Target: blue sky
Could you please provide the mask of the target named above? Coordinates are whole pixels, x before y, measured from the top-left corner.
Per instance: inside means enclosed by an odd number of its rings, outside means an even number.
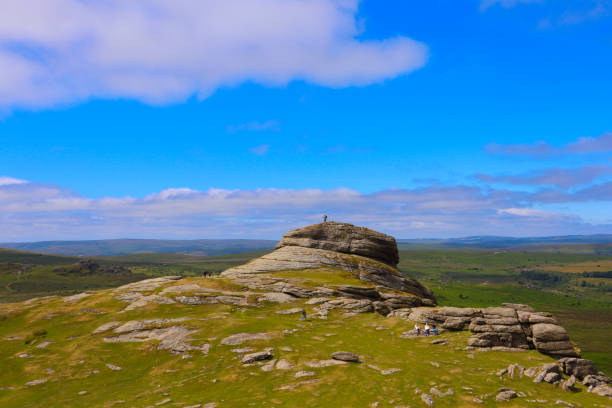
[[[324,212],[332,219],[366,225],[403,238],[478,235],[540,235],[612,233],[612,0],[357,1],[353,0],[230,0],[222,2],[144,0],[127,4],[115,1],[33,0],[8,3],[0,17],[0,218],[0,241],[134,237],[177,238],[277,238],[287,229],[317,221]]]

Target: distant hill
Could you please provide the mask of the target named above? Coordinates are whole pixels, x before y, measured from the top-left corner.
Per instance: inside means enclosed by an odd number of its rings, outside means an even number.
[[[497,249],[509,251],[540,252],[587,253],[612,254],[612,234],[600,234],[598,235],[580,235],[537,237],[522,237],[480,236],[445,239],[401,239],[397,240],[400,249],[467,249],[471,248],[478,249]]]
[[[135,239],[111,239],[108,240],[58,241],[47,241],[23,243],[0,243],[0,248],[68,256],[112,256],[159,253],[164,254],[179,254],[197,257],[272,250],[277,241],[273,240],[231,239],[171,240]],[[584,235],[518,238],[514,237],[488,236],[480,236],[445,239],[397,239],[399,249],[497,249],[509,251],[612,254],[612,235]]]
[[[168,253],[185,254],[195,256],[207,256],[267,250],[272,249],[277,241],[269,240],[227,239],[181,240],[123,239],[105,240],[63,241],[47,241],[27,243],[0,243],[0,248],[4,248],[50,254],[73,256],[112,256],[142,253]]]

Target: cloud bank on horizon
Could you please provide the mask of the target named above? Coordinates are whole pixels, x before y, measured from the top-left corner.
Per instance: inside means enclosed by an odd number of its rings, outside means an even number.
[[[356,17],[359,0],[260,0],[256,2],[248,0],[203,1],[198,0],[100,1],[56,0],[4,1],[0,15],[0,108],[44,108],[57,104],[78,102],[93,98],[129,98],[153,104],[180,102],[192,96],[204,99],[221,87],[229,87],[248,81],[276,87],[298,79],[330,88],[372,84],[410,72],[423,66],[428,58],[427,45],[403,36],[374,40],[359,40],[360,29]]]
[[[353,189],[272,189],[240,190],[211,189],[204,191],[187,188],[170,188],[141,198],[127,197],[88,198],[60,186],[31,182],[6,176],[0,177],[0,221],[5,227],[0,233],[0,242],[36,240],[133,237],[144,238],[198,238],[209,237],[276,238],[289,229],[320,221],[321,214],[326,213],[334,220],[369,226],[403,238],[451,237],[471,235],[541,236],[550,235],[612,233],[612,220],[594,225],[574,214],[547,209],[548,206],[612,201],[612,180],[597,179],[611,173],[609,165],[603,174],[601,168],[594,166],[583,169],[571,170],[552,169],[537,176],[497,176],[475,175],[484,185],[444,185],[407,189],[388,189],[371,193],[362,193]],[[530,185],[538,188],[520,190],[493,186],[500,183],[510,185]]]

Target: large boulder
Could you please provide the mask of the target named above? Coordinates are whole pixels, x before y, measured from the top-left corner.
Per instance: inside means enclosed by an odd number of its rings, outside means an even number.
[[[549,323],[538,323],[531,326],[531,330],[533,338],[533,343],[536,349],[542,353],[560,356],[574,357],[578,357],[579,354],[570,341],[567,331],[562,327],[558,325]]]
[[[394,267],[398,264],[399,258],[396,241],[393,237],[376,231],[346,223],[326,222],[292,230],[285,234],[277,245],[276,249],[291,246],[322,249],[336,252],[359,255],[379,261]]]
[[[573,376],[581,380],[588,375],[594,375],[598,373],[598,372],[594,365],[593,361],[586,359],[566,357],[559,360],[559,363],[563,371],[566,375]]]

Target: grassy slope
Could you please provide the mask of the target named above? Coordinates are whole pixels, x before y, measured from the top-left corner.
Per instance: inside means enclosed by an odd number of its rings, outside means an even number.
[[[436,407],[471,407],[473,396],[489,395],[484,406],[495,407],[492,396],[500,386],[508,386],[528,395],[505,406],[538,406],[525,401],[531,397],[553,402],[559,399],[588,406],[609,405],[609,400],[584,392],[564,393],[548,384],[534,384],[527,378],[516,380],[500,379],[492,373],[516,361],[526,367],[554,360],[534,351],[515,353],[462,351],[469,333],[444,333],[448,345],[431,345],[428,338],[403,339],[398,335],[412,327],[412,322],[370,314],[347,318],[334,311],[327,320],[300,322],[296,315],[277,315],[275,311],[297,306],[304,307],[310,312],[312,307],[299,301],[290,305],[267,304],[263,307],[240,308],[222,305],[152,305],[145,308],[117,314],[125,305],[112,298],[110,291],[103,291],[72,305],[55,298],[40,301],[38,305],[13,304],[0,306],[0,339],[10,336],[23,336],[26,340],[2,341],[0,352],[0,387],[14,387],[0,390],[0,407],[75,407],[148,406],[170,398],[177,407],[216,401],[220,407],[277,406],[356,407],[378,402],[382,408],[404,405],[422,406],[415,389],[426,391],[433,385],[444,391],[451,386],[455,395],[436,399]],[[189,316],[186,325],[200,331],[192,336],[194,345],[209,341],[212,346],[208,357],[196,352],[189,360],[156,349],[154,343],[104,343],[102,334],[91,334],[94,329],[107,321]],[[243,367],[229,346],[219,345],[222,338],[238,332],[269,332],[273,339],[247,344],[258,349],[273,346],[275,357],[285,358],[297,366],[293,370],[264,372],[256,366]],[[314,369],[304,366],[307,361],[327,358],[336,350],[348,350],[362,355],[364,363]],[[217,279],[192,278],[187,280],[205,286],[219,286]],[[403,371],[384,376],[369,365],[375,365],[383,369],[399,368]],[[304,370],[316,372],[316,376],[295,380],[295,371]],[[292,390],[277,390],[281,386],[298,384],[305,379],[315,379],[317,383],[298,385]],[[48,383],[32,387],[24,386],[25,382],[46,377]],[[111,371],[106,366],[107,362],[122,367],[122,371]],[[42,341],[56,342],[44,349],[35,348]],[[27,358],[16,357],[23,352],[34,356]],[[284,334],[285,329],[297,329],[296,333]],[[279,347],[291,347],[293,351],[281,351]]]

